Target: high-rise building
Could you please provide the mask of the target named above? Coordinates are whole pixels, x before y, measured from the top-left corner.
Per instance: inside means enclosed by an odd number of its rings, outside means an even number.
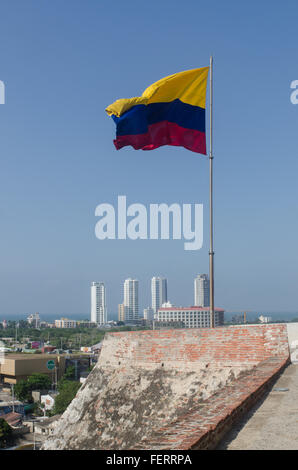
[[[124,304],[119,304],[118,307],[118,321],[120,321],[124,322],[125,320],[125,309]]]
[[[210,304],[210,282],[207,274],[198,274],[194,281],[194,304],[195,306],[204,307],[208,307]]]
[[[124,281],[124,302],[123,300],[124,309],[125,321],[134,321],[139,319],[139,310],[138,287],[138,280],[129,278]]]
[[[106,291],[105,286],[103,282],[92,282],[91,287],[91,321],[100,325],[107,323],[107,318],[106,297]]]
[[[167,303],[167,280],[166,278],[158,277],[153,277],[151,281],[151,288],[152,304],[152,308],[155,314],[158,310],[166,301]]]

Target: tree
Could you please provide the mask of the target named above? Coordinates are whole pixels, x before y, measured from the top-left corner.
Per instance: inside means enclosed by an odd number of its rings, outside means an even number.
[[[33,373],[32,375],[28,377],[27,382],[31,391],[36,390],[45,390],[51,388],[52,383],[50,378],[45,374],[37,373]]]
[[[10,437],[12,433],[12,429],[8,423],[2,418],[0,418],[0,445],[1,447],[5,446]]]
[[[17,398],[21,401],[32,401],[31,392],[35,390],[46,390],[50,389],[52,384],[51,380],[46,374],[35,373],[29,376],[27,380],[22,380],[17,383],[14,387],[15,394]]]
[[[17,399],[23,402],[23,401],[27,401],[30,397],[29,396],[29,388],[26,380],[20,380],[19,382],[14,385],[14,392]]]
[[[25,320],[19,320],[19,328],[25,329],[23,328],[28,328],[28,324],[29,325],[27,321]]]
[[[54,408],[53,410],[54,414],[62,414],[74,398],[81,385],[80,382],[65,380],[62,379],[59,383],[58,386],[59,393],[55,399],[55,403]]]
[[[68,366],[63,376],[63,379],[71,380],[75,379],[75,366]]]

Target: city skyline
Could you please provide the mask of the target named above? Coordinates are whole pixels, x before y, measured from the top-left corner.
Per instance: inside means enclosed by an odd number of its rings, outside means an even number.
[[[3,320],[10,320],[11,315],[14,320],[20,318],[38,317],[38,323],[40,320],[40,316],[45,317],[50,316],[54,318],[54,316],[69,316],[73,315],[77,318],[93,321],[91,313],[92,309],[92,293],[91,294],[91,303],[89,297],[89,305],[84,312],[72,312],[68,310],[59,310],[56,312],[43,312],[33,313],[28,311],[16,313],[12,315],[5,314],[0,314]],[[153,276],[140,283],[139,279],[128,278],[125,280],[132,280],[137,282],[139,319],[143,317],[142,312],[148,308],[152,309],[152,279],[162,279],[166,281],[167,291],[168,294],[168,279],[160,276]],[[173,295],[166,297],[173,307],[177,307],[198,306],[195,301],[196,295],[196,280],[198,279],[209,282],[208,274],[197,274],[193,280],[188,280],[188,291],[192,290],[191,294],[185,303],[180,302],[177,296],[177,292],[173,292]],[[214,307],[220,307],[228,313],[240,313],[245,311],[250,312],[258,312],[278,314],[280,319],[284,315],[294,316],[298,314],[298,310],[287,311],[283,311],[271,309],[258,309],[254,310],[245,308],[245,306],[241,306],[237,309],[232,309],[218,304]],[[123,305],[124,287],[125,281],[121,281],[117,290],[113,292],[113,296],[118,298],[120,302],[116,304],[116,308],[112,308],[108,311],[107,304],[105,308],[105,317],[108,321],[118,319],[119,315],[119,306]],[[103,297],[106,302],[107,293],[111,294],[109,286],[104,282],[92,281],[91,286],[91,293],[92,291],[92,285],[99,285],[103,287],[104,291]],[[208,287],[205,295],[208,301]],[[86,287],[90,289],[90,285]],[[103,310],[101,315],[104,315]]]
[[[132,321],[141,318],[151,319],[165,303],[169,303],[168,292],[168,283],[166,277],[157,276],[153,276],[150,281],[151,295],[151,304],[145,307],[144,302],[140,307],[139,280],[137,279],[128,278],[123,282],[122,291],[122,302],[118,304],[118,321]],[[106,296],[106,288],[104,282],[92,282],[91,289],[91,321],[97,323],[102,324],[106,322],[103,319],[109,320],[109,316],[107,313],[107,307],[105,302]],[[194,306],[206,307],[209,306],[209,282],[208,275],[204,274],[198,274],[194,281]],[[103,315],[102,310],[103,302],[104,306],[105,315]],[[115,311],[110,315],[115,318]],[[141,292],[145,293],[146,289]]]

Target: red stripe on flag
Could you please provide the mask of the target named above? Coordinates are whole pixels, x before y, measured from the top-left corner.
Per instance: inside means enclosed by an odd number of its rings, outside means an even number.
[[[196,130],[186,129],[174,123],[166,121],[162,121],[148,126],[148,132],[143,134],[118,136],[114,141],[114,144],[117,150],[121,149],[123,147],[131,145],[135,149],[152,150],[164,145],[181,146],[194,152],[206,155],[206,134]]]

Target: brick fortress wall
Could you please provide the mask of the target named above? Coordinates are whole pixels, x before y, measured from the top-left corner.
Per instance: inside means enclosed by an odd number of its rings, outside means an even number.
[[[98,364],[94,368],[70,405],[57,423],[54,433],[44,444],[44,449],[184,449],[212,449],[243,414],[247,412],[267,391],[289,361],[289,348],[286,324],[270,324],[266,325],[245,325],[210,329],[152,330],[106,334]]]
[[[256,364],[272,356],[288,357],[289,351],[286,326],[282,324],[271,324],[267,325],[261,325],[222,327],[211,329],[151,330],[107,334],[102,349],[100,361],[103,366],[115,367],[133,364],[138,367],[153,368],[162,363],[168,367],[179,368],[193,368],[196,364],[207,363],[216,366],[234,366],[246,364]]]

